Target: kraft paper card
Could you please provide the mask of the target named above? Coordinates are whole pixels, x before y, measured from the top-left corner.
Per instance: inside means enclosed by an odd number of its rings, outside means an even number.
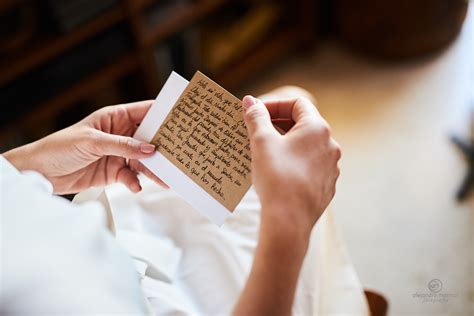
[[[164,181],[190,204],[210,218],[214,222],[219,225],[232,213],[251,185],[250,162],[250,150],[247,132],[243,119],[241,101],[200,72],[198,71],[189,82],[174,72],[170,76],[134,136],[140,140],[150,142],[157,146],[157,151],[154,156],[142,160],[142,163]]]

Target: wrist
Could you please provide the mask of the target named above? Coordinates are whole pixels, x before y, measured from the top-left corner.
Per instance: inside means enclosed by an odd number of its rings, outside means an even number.
[[[33,170],[37,171],[34,165],[34,152],[33,148],[35,143],[31,143],[26,145],[12,149],[2,155],[19,171],[29,170]]]
[[[313,225],[302,217],[300,211],[293,211],[295,207],[280,205],[264,205],[262,209],[259,239],[259,247],[263,247],[269,251],[273,251],[289,253],[293,256],[303,258],[309,245],[309,241]]]

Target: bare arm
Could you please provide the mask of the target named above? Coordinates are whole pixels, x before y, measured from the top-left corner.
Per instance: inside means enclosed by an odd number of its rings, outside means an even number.
[[[252,269],[248,280],[234,311],[235,315],[290,315],[298,278],[301,266],[307,247],[307,238],[298,232],[289,233],[281,232],[281,235],[272,236],[264,230],[260,238],[256,251]],[[261,210],[264,211],[273,211],[271,210]]]
[[[244,100],[244,114],[251,142],[253,182],[262,204],[260,234],[253,264],[248,280],[234,310],[234,315],[290,315],[299,274],[308,245],[311,230],[335,194],[335,183],[339,174],[337,163],[341,155],[339,146],[329,137],[329,127],[308,99],[302,99],[275,101],[266,104],[247,96]],[[272,125],[271,119],[291,119],[296,123],[285,135],[279,135]]]

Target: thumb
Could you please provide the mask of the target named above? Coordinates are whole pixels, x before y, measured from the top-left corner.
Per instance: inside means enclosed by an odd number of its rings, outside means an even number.
[[[155,151],[155,146],[151,144],[145,142],[139,141],[131,137],[126,136],[116,135],[100,132],[99,139],[97,143],[100,152],[96,154],[116,156],[131,159],[139,159],[148,157],[152,155]]]
[[[245,123],[247,128],[250,140],[257,134],[270,134],[277,133],[271,121],[270,113],[264,104],[259,100],[251,96],[245,96],[243,99],[242,104],[244,112],[243,114]]]

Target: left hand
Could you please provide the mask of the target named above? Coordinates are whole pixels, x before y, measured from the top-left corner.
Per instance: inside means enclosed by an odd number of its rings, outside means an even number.
[[[142,172],[163,187],[168,187],[162,181],[140,163],[137,159],[153,156],[155,149],[154,145],[135,140],[131,137],[147,112],[153,101],[143,101],[127,104],[105,107],[93,113],[78,123],[50,135],[33,143],[11,150],[3,155],[19,170],[34,170],[44,175],[53,185],[55,194],[63,194],[76,193],[93,186],[101,186],[117,182],[123,183],[133,192],[139,192],[141,188],[136,172]]]

